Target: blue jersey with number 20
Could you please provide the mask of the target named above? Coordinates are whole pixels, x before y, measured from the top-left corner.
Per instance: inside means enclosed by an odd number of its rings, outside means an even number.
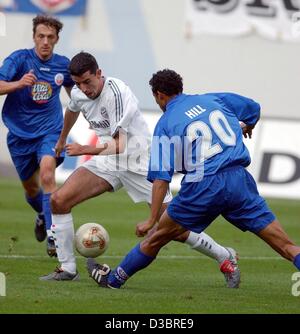
[[[260,105],[251,99],[232,93],[211,93],[200,95],[191,95],[181,94],[170,100],[166,107],[166,111],[162,116],[156,126],[153,137],[150,162],[148,174],[148,180],[152,182],[157,179],[164,180],[170,182],[175,171],[186,174],[184,182],[197,181],[199,177],[216,174],[220,170],[231,167],[240,166],[247,167],[250,162],[250,155],[242,139],[242,131],[239,120],[248,125],[253,125],[258,121],[260,114]]]

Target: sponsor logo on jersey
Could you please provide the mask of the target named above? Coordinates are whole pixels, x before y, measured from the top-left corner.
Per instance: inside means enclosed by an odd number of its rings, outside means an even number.
[[[44,67],[40,67],[40,71],[50,72],[50,68]]]
[[[52,95],[52,89],[51,85],[47,82],[42,81],[38,81],[33,85],[31,93],[32,95],[33,101],[34,101],[39,104],[47,103],[50,98]]]
[[[62,85],[62,84],[64,80],[64,75],[61,73],[57,73],[55,76],[55,82],[58,86]]]
[[[110,125],[109,121],[105,120],[103,121],[89,121],[90,125],[92,129],[101,128],[108,128]]]

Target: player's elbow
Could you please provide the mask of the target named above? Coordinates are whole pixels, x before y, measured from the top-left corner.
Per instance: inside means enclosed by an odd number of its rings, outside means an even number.
[[[6,94],[5,83],[5,82],[0,80],[0,95],[5,95]]]

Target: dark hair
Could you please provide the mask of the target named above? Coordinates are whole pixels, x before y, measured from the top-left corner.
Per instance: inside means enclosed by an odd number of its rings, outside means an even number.
[[[174,71],[169,69],[165,69],[160,71],[159,71],[153,75],[149,83],[152,88],[152,93],[157,93],[158,91],[167,95],[168,96],[176,95],[182,93],[183,89],[183,84],[182,77]]]
[[[71,75],[80,76],[85,73],[85,72],[90,71],[91,74],[96,74],[97,69],[100,69],[96,60],[91,54],[84,52],[80,52],[72,58],[70,63],[69,66],[69,70],[71,74]]]
[[[63,24],[57,19],[48,15],[37,15],[33,20],[33,35],[34,33],[35,35],[37,26],[40,24],[46,25],[46,26],[55,28],[57,35],[58,36],[63,26]]]

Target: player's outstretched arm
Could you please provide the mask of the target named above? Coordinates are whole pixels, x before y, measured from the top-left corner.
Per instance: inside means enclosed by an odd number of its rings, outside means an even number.
[[[26,87],[34,85],[37,79],[33,72],[33,70],[29,70],[31,71],[27,73],[19,80],[10,82],[1,80],[0,83],[0,95],[3,95],[11,93],[17,90],[22,89]]]
[[[159,220],[159,216],[163,201],[169,188],[169,182],[168,182],[164,180],[157,179],[153,181],[152,194],[151,215],[146,221],[137,224],[136,229],[136,235],[139,237],[145,236],[147,233],[155,224]]]
[[[18,82],[12,82],[0,81],[0,95],[3,95],[11,93],[17,90],[19,86]]]
[[[120,130],[112,140],[102,144],[97,145],[97,147],[86,145],[82,145],[75,143],[65,145],[66,151],[69,156],[90,155],[114,155],[123,153],[125,151],[127,138],[126,132]]]
[[[70,156],[90,155],[98,155],[100,150],[104,150],[107,145],[108,144],[102,144],[101,147],[97,147],[86,145],[81,145],[77,143],[73,143],[65,145],[66,151],[66,153]]]

